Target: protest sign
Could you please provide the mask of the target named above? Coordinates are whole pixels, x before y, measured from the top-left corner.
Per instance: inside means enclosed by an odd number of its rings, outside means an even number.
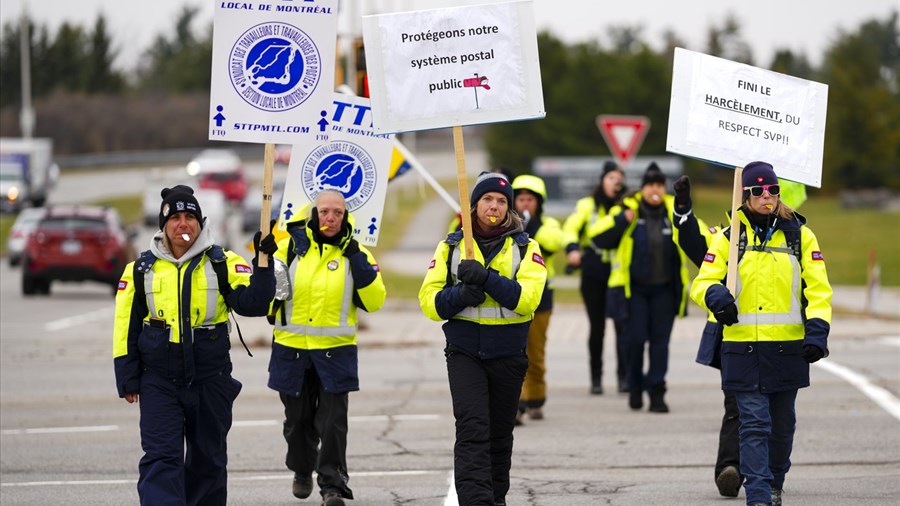
[[[774,166],[779,177],[817,187],[821,186],[822,161],[828,89],[826,85],[683,49],[676,47],[667,141],[667,151],[732,167],[741,167],[754,160],[766,161]]]
[[[286,3],[273,3],[262,0],[238,2],[217,2],[215,9],[210,100],[209,140],[266,143],[296,143],[301,139],[314,141],[322,132],[320,123],[324,112],[330,108],[334,83],[334,69],[337,23],[337,0],[322,0]]]
[[[363,17],[363,24],[369,82],[376,131],[381,133],[409,131],[544,117],[544,110],[534,21],[531,1],[514,2],[409,12]]]
[[[361,244],[375,247],[382,225],[382,218],[394,144],[393,135],[375,133],[372,127],[371,107],[368,99],[333,92],[328,114],[324,118],[329,133],[328,142],[312,144],[297,144],[293,146],[279,219],[283,223],[297,220],[305,205],[314,201],[319,192],[326,190],[335,190],[342,193],[346,201],[347,209],[354,217],[354,235]]]

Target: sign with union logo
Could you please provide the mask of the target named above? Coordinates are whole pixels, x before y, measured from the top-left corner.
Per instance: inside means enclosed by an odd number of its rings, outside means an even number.
[[[382,218],[394,144],[393,135],[374,133],[372,126],[372,110],[368,99],[333,92],[326,116],[320,118],[327,123],[328,141],[320,143],[298,143],[293,146],[279,218],[280,222],[287,223],[304,218],[308,209],[307,204],[314,201],[321,191],[331,190],[340,192],[345,198],[347,209],[354,217],[354,235],[361,244],[368,246],[376,246],[382,225]]]
[[[217,2],[215,9],[209,120],[209,140],[264,143],[294,143],[305,140],[328,139],[321,121],[331,106],[334,78],[335,47],[338,9],[336,0],[288,0],[275,3],[258,0],[238,2]]]

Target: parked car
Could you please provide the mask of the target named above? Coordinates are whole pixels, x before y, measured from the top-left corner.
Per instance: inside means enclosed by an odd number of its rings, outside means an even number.
[[[97,281],[109,285],[115,295],[121,274],[127,263],[135,259],[136,254],[131,242],[133,235],[127,232],[117,211],[113,208],[92,206],[55,206],[47,209],[27,241],[22,261],[22,291],[24,295],[49,294],[52,281]]]
[[[244,176],[243,165],[240,159],[232,149],[205,149],[188,163],[187,171],[190,176],[199,176],[199,187],[206,189],[216,189],[222,191],[228,201],[237,204],[242,202],[247,192],[248,185]]]
[[[19,213],[9,232],[6,249],[7,253],[7,258],[10,266],[17,266],[20,262],[29,236],[45,213],[45,209],[41,207],[37,208],[28,208],[22,209]]]

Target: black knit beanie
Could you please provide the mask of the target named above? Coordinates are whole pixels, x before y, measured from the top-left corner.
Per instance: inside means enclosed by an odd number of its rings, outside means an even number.
[[[193,195],[194,191],[191,187],[184,185],[177,185],[171,188],[164,188],[161,192],[162,200],[159,217],[159,227],[162,231],[166,222],[170,216],[178,212],[187,212],[193,214],[197,219],[202,228],[203,225],[203,216],[198,202]]]

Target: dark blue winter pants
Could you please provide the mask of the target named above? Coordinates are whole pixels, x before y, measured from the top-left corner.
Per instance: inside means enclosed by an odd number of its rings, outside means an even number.
[[[671,284],[657,285],[644,285],[632,282],[629,303],[629,315],[625,327],[628,370],[628,385],[631,390],[651,390],[655,387],[664,387],[668,364],[669,346],[670,336],[677,311],[674,289]],[[644,349],[649,343],[649,366],[646,374],[643,373]]]
[[[741,473],[745,478],[744,487],[748,504],[758,503],[771,504],[771,489],[783,489],[785,477],[791,466],[790,459],[796,425],[795,403],[798,390],[794,389],[765,395],[759,391],[736,392],[735,395],[740,413],[740,459]]]
[[[139,463],[138,491],[142,505],[162,506],[175,505],[205,506],[225,505],[227,501],[227,466],[226,438],[232,424],[232,407],[242,385],[228,374],[222,374],[190,387],[182,386],[150,372],[145,372],[141,379],[140,402],[140,420],[141,442],[144,454]]]

